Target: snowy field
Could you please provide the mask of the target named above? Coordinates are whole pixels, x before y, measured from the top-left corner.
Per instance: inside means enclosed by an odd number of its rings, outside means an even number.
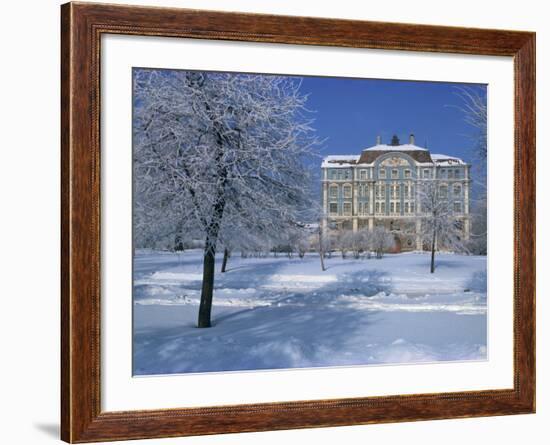
[[[416,253],[385,255],[383,259],[343,259],[336,255],[326,261],[327,271],[321,272],[318,255],[311,254],[302,259],[283,256],[264,258],[242,258],[237,254],[230,258],[227,273],[221,274],[217,263],[211,328],[196,329],[202,272],[202,252],[197,250],[178,254],[142,251],[136,254],[134,269],[134,375],[377,364],[394,364],[462,360],[486,360],[487,299],[486,294],[486,257],[437,254],[435,274],[429,274],[429,254]]]

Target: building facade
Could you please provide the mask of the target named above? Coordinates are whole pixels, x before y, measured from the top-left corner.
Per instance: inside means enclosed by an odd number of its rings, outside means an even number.
[[[379,136],[376,141],[376,145],[363,150],[360,155],[349,155],[327,156],[322,163],[322,194],[324,217],[322,223],[323,231],[330,233],[341,230],[357,230],[365,228],[372,230],[377,226],[382,226],[395,234],[395,251],[422,250],[423,244],[420,234],[423,215],[419,197],[419,190],[423,181],[436,181],[439,198],[448,200],[457,221],[462,228],[464,240],[468,240],[470,235],[470,165],[458,158],[441,154],[433,154],[426,148],[416,146],[414,135],[410,134],[408,144],[401,144],[395,135],[389,144],[383,144]]]

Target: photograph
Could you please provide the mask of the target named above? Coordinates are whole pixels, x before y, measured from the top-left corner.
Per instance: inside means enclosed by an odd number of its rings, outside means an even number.
[[[487,360],[487,88],[485,84],[207,71],[132,67],[133,258],[133,376],[354,366],[398,365]]]

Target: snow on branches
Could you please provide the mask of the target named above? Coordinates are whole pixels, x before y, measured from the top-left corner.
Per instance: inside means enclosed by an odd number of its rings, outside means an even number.
[[[199,326],[210,326],[210,308],[212,296],[214,256],[219,242],[235,247],[256,242],[258,237],[265,240],[276,239],[299,222],[310,198],[310,176],[303,159],[312,154],[316,142],[305,105],[307,98],[300,93],[298,79],[277,76],[146,69],[135,69],[134,74],[134,135],[135,215],[144,241],[158,231],[200,235],[204,240],[204,267]]]
[[[457,220],[453,210],[452,203],[448,198],[448,194],[447,185],[441,184],[436,180],[425,180],[420,185],[418,191],[419,192],[420,210],[423,215],[421,227],[421,235],[423,239],[430,247],[432,254],[430,272],[433,273],[435,269],[435,251],[443,247],[453,251],[465,251],[465,245],[463,239],[463,229],[461,223]]]

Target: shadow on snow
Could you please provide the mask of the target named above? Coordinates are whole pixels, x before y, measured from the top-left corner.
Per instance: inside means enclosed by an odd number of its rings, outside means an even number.
[[[391,284],[385,273],[374,270],[365,270],[343,275],[343,282],[329,283],[312,290],[292,292],[280,292],[271,299],[268,306],[253,307],[225,313],[216,313],[216,296],[213,302],[214,307],[213,326],[207,329],[199,329],[189,325],[153,330],[144,329],[134,334],[134,374],[165,374],[170,373],[270,369],[325,366],[332,351],[343,351],[350,340],[357,342],[357,333],[380,319],[375,311],[353,311],[346,305],[336,301],[342,295],[368,298],[382,291],[388,291]],[[260,276],[255,280],[260,283],[278,270],[280,264],[260,265]],[[224,282],[224,287],[231,286],[229,276]],[[358,363],[354,361],[349,363],[331,363],[331,365]],[[258,283],[248,283],[252,286]]]

